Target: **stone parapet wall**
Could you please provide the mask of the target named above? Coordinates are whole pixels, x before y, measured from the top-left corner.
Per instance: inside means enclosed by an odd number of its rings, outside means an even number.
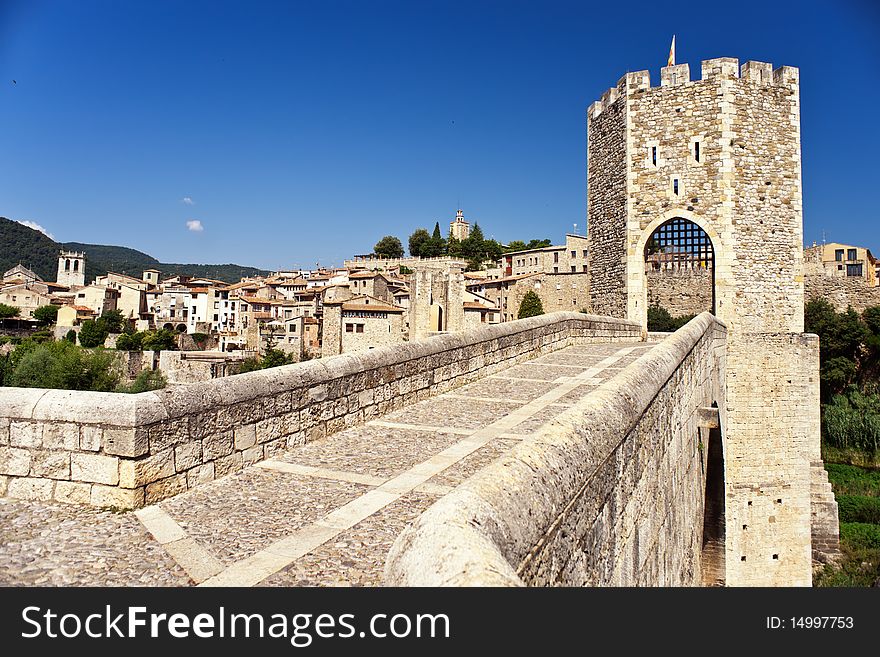
[[[640,340],[640,327],[633,322],[573,313],[557,313],[354,354],[348,354],[136,395],[0,387],[0,494],[27,499],[53,500],[129,509],[153,503],[276,454],[287,447],[308,442],[509,367],[513,363],[576,343]]]
[[[726,328],[708,313],[703,313],[573,407],[431,507],[398,537],[386,561],[385,583],[394,586],[649,585],[697,585],[701,583],[701,556],[707,459],[700,410],[714,404],[724,409],[724,369]]]

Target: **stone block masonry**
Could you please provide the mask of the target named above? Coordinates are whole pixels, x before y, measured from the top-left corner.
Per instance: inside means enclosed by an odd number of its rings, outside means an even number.
[[[386,561],[385,583],[397,586],[591,586],[698,585],[702,582],[704,523],[708,462],[706,408],[723,407],[726,328],[705,312],[641,358],[430,508],[398,537]]]
[[[574,344],[640,340],[640,327],[634,322],[568,312],[551,314],[354,354],[348,354],[137,395],[0,387],[0,494],[32,500],[50,500],[132,509],[151,504],[274,455],[289,446],[300,445],[481,378],[523,360]]]

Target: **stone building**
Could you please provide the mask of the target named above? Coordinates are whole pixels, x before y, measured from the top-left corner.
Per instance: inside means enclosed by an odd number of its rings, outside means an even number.
[[[502,275],[506,277],[535,273],[583,273],[588,271],[588,241],[587,236],[567,234],[565,244],[513,252],[504,254],[501,260]]]
[[[836,506],[822,465],[819,448],[818,340],[803,333],[804,282],[803,276],[799,88],[797,68],[750,61],[740,68],[735,58],[702,61],[702,78],[692,81],[687,63],[661,69],[660,87],[651,87],[649,71],[629,72],[588,109],[588,246],[592,312],[647,322],[647,259],[657,241],[711,261],[714,313],[728,328],[725,399],[718,399],[722,438],[721,464],[710,461],[710,480],[723,479],[724,500],[713,500],[724,521],[722,564],[716,563],[728,585],[809,585],[811,581],[811,530],[814,557],[823,558],[822,545],[833,551],[837,533]]]
[[[838,278],[862,279],[870,287],[880,286],[880,279],[877,272],[880,264],[868,248],[838,243],[827,243],[813,246],[805,250],[805,257],[821,265],[824,275]]]
[[[345,300],[325,301],[323,307],[322,348],[320,354],[324,357],[337,354],[370,349],[380,346],[400,343],[405,339],[402,317],[404,310],[373,297],[362,295]]]

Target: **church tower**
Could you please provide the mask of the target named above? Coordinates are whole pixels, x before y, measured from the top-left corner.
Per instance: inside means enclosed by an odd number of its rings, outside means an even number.
[[[57,279],[57,283],[72,287],[77,286],[81,287],[85,285],[85,252],[61,251],[59,257]]]
[[[468,238],[470,230],[469,222],[464,219],[462,210],[458,209],[454,220],[450,224],[450,236],[460,241],[462,241]]]

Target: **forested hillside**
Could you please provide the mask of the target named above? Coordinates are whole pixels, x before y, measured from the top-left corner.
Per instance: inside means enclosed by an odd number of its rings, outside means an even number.
[[[46,281],[54,281],[56,277],[58,252],[62,249],[86,252],[86,281],[90,282],[97,276],[112,271],[140,277],[144,269],[151,268],[160,270],[164,276],[179,274],[211,278],[228,282],[236,282],[245,276],[266,275],[267,271],[235,264],[196,264],[162,263],[148,254],[126,247],[103,245],[94,245],[75,242],[57,243],[43,233],[0,216],[0,274],[20,263],[31,269]]]

